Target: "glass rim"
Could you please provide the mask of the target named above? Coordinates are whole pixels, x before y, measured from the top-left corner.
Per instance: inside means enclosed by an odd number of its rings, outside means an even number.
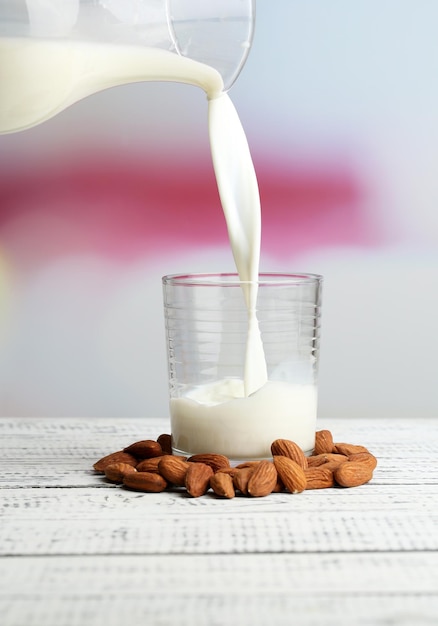
[[[239,286],[247,284],[256,284],[259,286],[272,286],[309,284],[322,283],[323,279],[322,275],[314,273],[298,272],[260,272],[258,281],[241,281],[237,273],[216,273],[197,273],[169,274],[162,277],[162,285],[183,286],[187,285],[198,286]]]

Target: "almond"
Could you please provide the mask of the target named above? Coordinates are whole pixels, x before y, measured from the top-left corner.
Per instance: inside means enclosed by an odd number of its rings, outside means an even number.
[[[348,456],[342,454],[332,453],[326,453],[308,457],[308,467],[316,467],[325,464],[325,463],[335,461],[339,463],[348,461]]]
[[[334,480],[333,471],[324,465],[321,466],[308,468],[305,472],[306,480],[307,481],[306,490],[315,489],[320,489],[332,487],[334,486]]]
[[[185,486],[189,494],[193,497],[199,497],[203,495],[208,491],[210,484],[210,479],[214,474],[213,470],[210,465],[199,462],[188,463],[189,466],[185,478]]]
[[[262,497],[271,494],[277,483],[277,471],[273,463],[269,461],[262,461],[255,466],[249,479],[247,486],[247,490],[248,494],[254,497]]]
[[[315,433],[315,440],[314,455],[317,455],[327,453],[331,453],[333,450],[333,446],[334,446],[332,434],[329,430],[322,430]]]
[[[348,462],[360,462],[365,464],[373,471],[376,467],[378,462],[375,456],[368,452],[361,452],[352,454],[348,458]]]
[[[306,489],[319,489],[339,485],[343,487],[356,487],[370,481],[378,460],[365,446],[345,443],[333,443],[332,433],[326,429],[316,432],[314,453],[308,458],[295,442],[285,439],[276,439],[271,445],[273,460],[248,460],[232,468],[226,455],[212,453],[196,454],[189,458],[173,454],[171,434],[161,434],[157,440],[141,440],[102,458],[93,465],[96,472],[104,473],[108,480],[115,483],[123,483],[127,488],[143,491],[159,492],[164,490],[169,483],[180,487],[185,486],[188,493],[194,497],[202,496],[211,487],[216,494],[225,498],[233,498],[236,491],[256,497],[264,496],[274,492],[280,492],[286,489],[292,493],[298,493]]]
[[[273,456],[283,456],[291,459],[295,461],[302,469],[306,469],[308,467],[308,463],[307,458],[304,453],[302,449],[294,442],[289,440],[283,439],[276,439],[271,446],[271,452]]]
[[[342,463],[334,472],[334,478],[337,484],[344,487],[354,487],[362,485],[370,481],[373,475],[373,471],[366,463],[360,462],[348,462],[346,463]]]
[[[160,458],[158,465],[158,472],[169,482],[177,486],[184,486],[186,474],[189,467],[189,463],[179,457],[170,455],[165,455]]]
[[[142,440],[134,443],[123,449],[128,453],[140,460],[148,458],[157,457],[163,454],[162,448],[158,442],[153,440]]]
[[[274,463],[278,473],[286,489],[293,493],[299,493],[305,490],[307,481],[303,468],[298,465],[299,464],[287,457],[281,456],[274,456]]]
[[[239,490],[243,495],[248,495],[248,482],[250,477],[254,470],[254,466],[250,466],[252,467],[236,468],[237,470],[233,477],[233,482],[235,489]]]
[[[328,453],[324,454],[324,456],[326,458],[326,462],[335,461],[340,463],[344,462],[348,460],[348,456],[343,454],[337,453]]]
[[[166,480],[158,474],[149,472],[136,472],[134,473],[126,474],[123,479],[123,483],[127,488],[138,491],[153,492],[161,492],[165,490],[167,486]]]
[[[155,457],[143,460],[138,463],[136,467],[137,471],[149,471],[159,473],[159,464],[165,457],[169,456],[173,459],[178,459],[186,461],[187,457],[174,455],[167,455],[167,454],[159,457]]]
[[[129,464],[121,462],[108,465],[105,469],[105,476],[110,482],[119,483],[123,483],[123,477],[127,474],[137,472],[136,468]]]
[[[164,456],[159,456],[161,457],[156,457],[145,459],[139,462],[136,466],[137,471],[142,472],[150,472],[159,473],[158,466],[159,463]]]
[[[170,434],[161,434],[157,439],[157,443],[160,445],[162,450],[164,454],[172,454],[172,438]]]
[[[195,463],[202,463],[207,465],[211,467],[214,472],[218,471],[221,468],[230,467],[229,459],[225,456],[220,454],[207,453],[205,454],[199,454],[193,455],[188,458],[188,462]]]
[[[233,484],[233,479],[229,474],[219,471],[211,476],[210,481],[210,486],[216,495],[230,499],[235,497],[235,492]]]
[[[259,460],[256,460],[252,461],[246,461],[236,465],[236,469],[254,468],[257,465],[262,461]]]
[[[339,467],[341,463],[349,461],[347,457],[346,456],[344,461],[335,461],[337,460],[328,461],[325,463],[317,467],[311,469],[320,469],[318,468],[329,470],[333,472],[333,471]]]
[[[353,444],[343,443],[336,443],[334,446],[335,449],[332,451],[334,452],[346,455],[347,456],[357,453],[362,452],[370,452],[365,446]]]
[[[312,455],[307,458],[308,462],[308,467],[317,467],[322,465],[326,463],[327,459],[325,454],[320,454],[316,455]],[[347,459],[347,457],[344,458]]]
[[[272,493],[279,493],[284,491],[285,490],[285,486],[283,482],[279,476],[277,471],[277,482],[274,488],[273,489]]]
[[[137,459],[132,455],[123,451],[117,451],[106,456],[102,458],[93,465],[93,467],[97,472],[104,473],[106,466],[117,463],[126,463],[135,467],[137,464]]]
[[[221,467],[223,468],[219,468],[216,473],[222,473],[230,475],[232,478],[239,470],[235,467]]]

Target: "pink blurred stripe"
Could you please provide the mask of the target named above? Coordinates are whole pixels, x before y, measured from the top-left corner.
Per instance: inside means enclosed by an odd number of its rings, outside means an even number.
[[[111,256],[121,260],[162,250],[176,251],[194,246],[227,245],[227,235],[211,163],[206,161],[178,162],[175,158],[164,163],[110,158],[103,160],[101,154],[76,157],[73,162],[53,164],[36,172],[21,171],[5,179],[0,175],[0,237],[18,218],[22,230],[40,223],[39,242],[33,242],[33,262],[80,249]],[[263,209],[263,249],[279,259],[290,256],[292,250],[301,251],[328,245],[373,245],[378,238],[378,233],[373,232],[364,209],[364,191],[348,167],[302,169],[298,170],[291,166],[279,168],[261,164],[257,169]]]

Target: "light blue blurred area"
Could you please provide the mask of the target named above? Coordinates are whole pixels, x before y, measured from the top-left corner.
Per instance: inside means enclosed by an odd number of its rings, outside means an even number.
[[[289,112],[292,121],[298,126],[301,120],[324,125],[326,132],[338,128],[358,131],[357,122],[364,122],[368,130],[389,117],[396,121],[402,116],[435,109],[438,95],[434,73],[437,68],[436,27],[437,5],[431,0],[354,0],[335,0],[328,2],[321,0],[277,0],[271,4],[266,0],[258,0],[257,26],[254,45],[241,79],[233,89],[234,97],[260,113],[264,110],[283,109]]]
[[[334,246],[297,253],[293,248],[282,260],[262,252],[262,270],[319,272],[325,276],[323,307],[320,382],[320,415],[325,417],[438,416],[437,364],[438,334],[435,322],[438,300],[438,3],[434,0],[258,0],[256,36],[248,62],[230,93],[239,112],[257,165],[293,171],[329,171],[334,164],[346,165],[363,190],[361,210],[375,236],[374,246]],[[101,415],[164,416],[168,414],[164,333],[162,326],[160,276],[168,272],[232,270],[229,250],[202,248],[173,255],[169,252],[121,266],[96,258],[59,257],[57,264],[22,273],[16,256],[25,253],[17,224],[5,224],[0,233],[0,415]],[[209,160],[205,95],[198,89],[176,84],[137,84],[109,90],[84,100],[43,125],[20,134],[0,137],[0,169],[12,174],[69,160],[71,153],[98,146],[102,153],[162,159],[171,154]]]

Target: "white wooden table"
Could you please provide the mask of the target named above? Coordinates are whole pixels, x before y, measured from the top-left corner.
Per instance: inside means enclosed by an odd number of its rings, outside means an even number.
[[[195,500],[178,492],[145,495],[108,484],[91,469],[95,460],[138,439],[153,438],[170,429],[166,419],[21,419],[0,419],[0,625],[5,626],[168,626],[275,625],[321,626],[438,625],[438,420],[320,420],[318,427],[332,430],[335,440],[364,444],[380,459],[372,482],[359,488],[310,491],[295,495],[283,493],[257,499],[239,497],[224,501],[208,495]]]

